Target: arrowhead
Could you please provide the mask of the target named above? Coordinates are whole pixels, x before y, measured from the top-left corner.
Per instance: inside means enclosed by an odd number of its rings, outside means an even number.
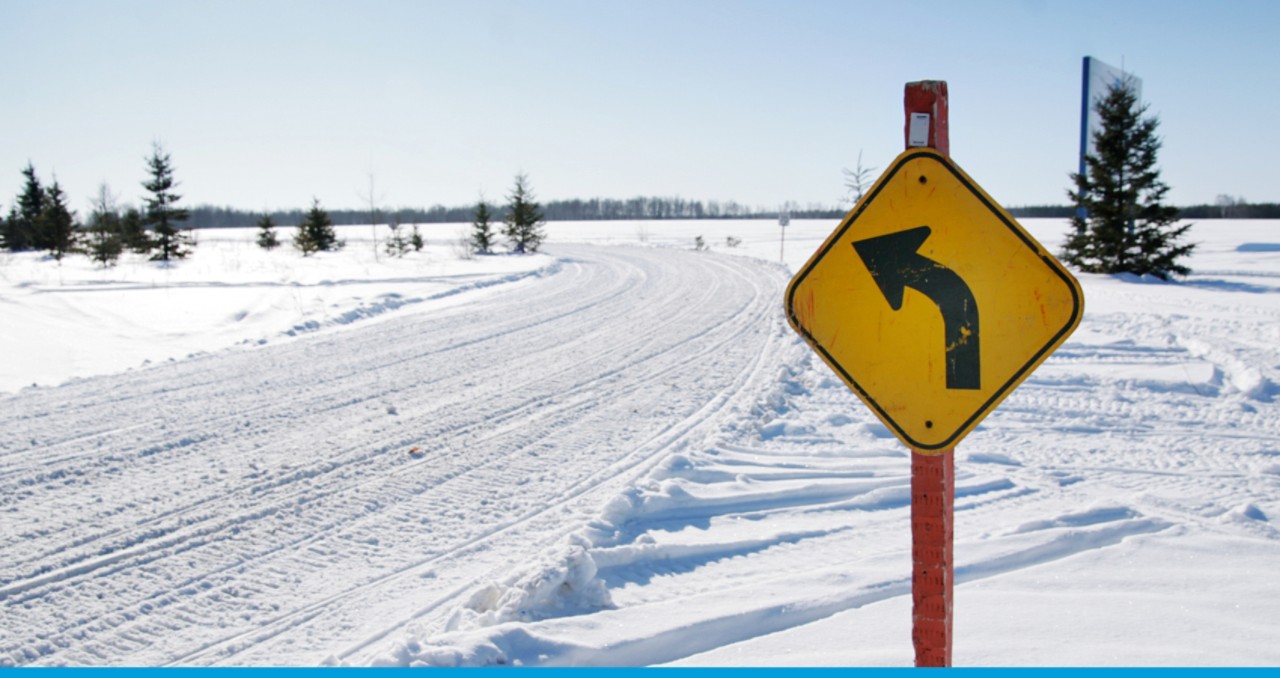
[[[927,225],[870,238],[852,243],[855,250],[866,266],[893,310],[898,311],[902,306],[905,287],[919,278],[922,267],[932,267],[934,263],[916,253],[932,232]]]

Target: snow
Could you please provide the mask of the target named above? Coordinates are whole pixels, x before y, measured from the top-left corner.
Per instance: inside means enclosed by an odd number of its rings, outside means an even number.
[[[57,264],[33,254],[0,254],[0,550],[0,665],[584,665],[779,666],[910,665],[909,457],[905,449],[785,325],[780,297],[788,279],[836,224],[793,219],[780,249],[778,224],[765,221],[553,223],[544,255],[459,258],[456,243],[465,226],[426,226],[427,249],[400,259],[376,256],[369,226],[340,229],[348,249],[305,259],[290,250],[259,251],[252,229],[201,231],[194,257],[167,267],[132,257],[105,271],[76,256]],[[1174,284],[1128,276],[1079,275],[1087,306],[1080,330],[957,448],[955,665],[1275,665],[1280,663],[1280,584],[1273,575],[1280,542],[1280,223],[1214,220],[1194,225],[1193,276]],[[1022,225],[1052,249],[1067,229],[1060,220],[1025,220]],[[692,251],[699,234],[712,251]]]
[[[454,226],[441,233],[421,251],[399,259],[375,251],[369,226],[340,228],[350,247],[336,253],[322,252],[305,259],[287,246],[270,254],[255,244],[255,228],[200,231],[194,257],[169,266],[127,253],[116,267],[104,269],[84,257],[70,256],[59,264],[30,253],[14,254],[0,250],[0,299],[8,326],[22,330],[4,332],[5,354],[25,356],[22,364],[0,364],[0,392],[11,392],[32,384],[53,385],[71,378],[104,374],[237,345],[262,344],[329,326],[346,324],[428,301],[438,308],[441,300],[478,286],[510,282],[555,265],[548,256],[458,259]],[[288,241],[288,229],[277,229],[282,241]]]

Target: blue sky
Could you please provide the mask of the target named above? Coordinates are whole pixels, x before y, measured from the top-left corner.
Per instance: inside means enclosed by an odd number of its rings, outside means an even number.
[[[517,172],[527,172],[539,199],[660,195],[774,206],[785,200],[834,205],[843,195],[842,167],[853,167],[861,150],[864,164],[883,169],[902,148],[902,88],[908,80],[946,79],[951,94],[952,157],[998,201],[1008,206],[1063,202],[1078,149],[1081,59],[1088,54],[1142,77],[1144,100],[1161,120],[1161,167],[1175,204],[1210,202],[1223,193],[1258,201],[1280,201],[1274,166],[1259,150],[1277,146],[1280,4],[1268,1],[868,2],[669,0],[413,1],[175,0],[152,1],[0,0],[0,97],[0,209],[7,211],[22,183],[20,171],[30,159],[45,182],[56,176],[82,214],[103,181],[126,202],[139,203],[145,158],[156,139],[171,153],[186,205],[213,204],[253,209],[307,206],[314,195],[329,207],[359,207],[372,190],[385,206],[464,205],[481,195],[501,201]]]

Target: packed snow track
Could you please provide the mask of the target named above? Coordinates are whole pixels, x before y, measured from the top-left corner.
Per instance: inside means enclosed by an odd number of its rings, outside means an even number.
[[[695,436],[717,428],[777,377],[779,353],[797,350],[780,314],[785,269],[754,259],[654,248],[565,246],[552,249],[558,263],[538,277],[471,292],[459,302],[250,350],[237,349],[50,388],[31,389],[0,399],[0,607],[0,657],[19,665],[308,664],[357,656],[409,623],[431,623],[482,582],[512,570],[530,553],[554,544],[598,514],[605,503]]]

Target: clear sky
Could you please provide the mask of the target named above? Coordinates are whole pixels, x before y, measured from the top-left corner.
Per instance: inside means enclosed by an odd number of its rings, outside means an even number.
[[[29,159],[44,182],[56,177],[82,214],[103,181],[126,202],[139,203],[150,144],[159,140],[172,156],[185,205],[226,205],[249,209],[303,207],[315,196],[328,208],[359,207],[372,190],[383,206],[462,205],[481,195],[502,201],[516,172],[527,172],[538,199],[668,195],[772,207],[785,200],[833,205],[843,196],[842,167],[885,166],[902,148],[902,89],[908,80],[945,79],[950,87],[952,158],[1004,205],[1061,204],[1078,159],[1081,59],[1088,54],[1136,74],[1165,141],[1159,161],[1174,204],[1210,203],[1221,193],[1280,203],[1275,162],[1256,150],[1280,148],[1280,43],[1280,3],[1269,0],[1050,1],[562,0],[344,0],[0,0],[0,210],[8,213]]]

